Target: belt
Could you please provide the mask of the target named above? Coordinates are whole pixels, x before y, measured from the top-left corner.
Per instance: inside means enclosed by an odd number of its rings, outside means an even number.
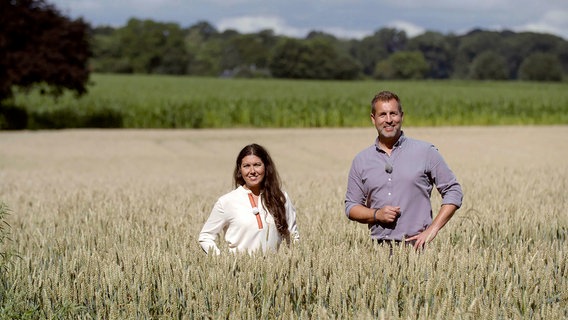
[[[375,242],[379,244],[387,244],[392,246],[393,245],[401,245],[399,244],[413,245],[415,241],[407,241],[391,239],[374,239]]]
[[[392,239],[375,239],[373,240],[379,244],[385,244],[383,243],[392,244],[399,244],[403,242],[404,241]]]

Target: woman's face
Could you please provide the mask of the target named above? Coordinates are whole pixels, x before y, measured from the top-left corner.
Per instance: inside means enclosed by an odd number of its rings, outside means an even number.
[[[241,162],[240,168],[240,172],[245,182],[247,188],[253,191],[260,191],[262,181],[263,181],[265,173],[265,168],[264,164],[260,158],[255,155],[248,155],[243,158]]]

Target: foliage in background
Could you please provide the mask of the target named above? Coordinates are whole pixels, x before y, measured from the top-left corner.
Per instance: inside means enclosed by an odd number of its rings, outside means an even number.
[[[503,57],[494,51],[490,50],[487,50],[477,56],[472,62],[470,66],[469,73],[469,78],[476,80],[505,80],[508,78],[507,69],[507,63]],[[524,80],[529,80],[532,78],[528,77]],[[528,64],[532,64],[529,61]]]
[[[405,32],[390,28],[383,28],[362,39],[339,39],[323,32],[311,31],[304,40],[275,35],[272,30],[263,30],[257,33],[241,34],[234,30],[219,32],[209,23],[202,21],[185,29],[174,23],[165,23],[131,18],[124,27],[99,26],[93,29],[80,19],[72,21],[44,0],[0,1],[0,129],[43,129],[89,127],[112,128],[198,128],[247,126],[288,127],[359,126],[359,98],[348,95],[339,99],[333,95],[318,97],[306,92],[275,100],[263,96],[251,88],[244,91],[249,95],[218,99],[192,95],[187,99],[173,101],[167,96],[151,106],[114,97],[107,100],[106,93],[98,93],[76,103],[71,103],[68,95],[55,107],[46,99],[36,101],[33,96],[22,105],[11,98],[17,88],[19,97],[33,88],[35,93],[48,93],[58,97],[68,88],[79,96],[86,93],[90,71],[110,74],[123,73],[164,75],[186,75],[229,78],[266,78],[337,80],[356,80],[376,78],[385,80],[416,79],[524,80],[533,81],[561,82],[568,71],[568,41],[549,34],[502,32],[475,30],[460,36],[428,32],[410,39]],[[461,104],[449,98],[449,106],[428,108],[424,111],[434,117],[420,117],[424,124],[499,124],[522,123],[565,123],[565,115],[556,119],[556,111],[547,114],[544,120],[531,112],[513,96],[511,104],[522,120],[481,97],[465,96],[466,102]],[[210,109],[209,102],[222,104],[230,108],[220,115]],[[232,86],[206,78],[205,82],[225,88]],[[559,104],[551,108],[563,110],[565,103],[562,96]],[[478,112],[478,101],[482,110],[490,105],[489,111]],[[446,108],[452,108],[460,112],[448,114]],[[260,83],[250,82],[251,86],[262,87]],[[202,88],[208,92],[219,88]],[[336,86],[335,91],[348,90]]]
[[[568,124],[568,83],[502,82],[452,81],[334,81],[230,79],[165,76],[121,75],[93,74],[89,94],[76,101],[70,94],[55,100],[36,94],[19,94],[16,98],[17,107],[12,107],[10,114],[28,129],[81,128],[88,127],[111,128],[223,128],[246,127],[363,127],[369,125],[370,100],[375,93],[381,90],[390,90],[399,93],[404,107],[406,125],[415,126],[558,124]],[[0,126],[6,129],[10,121],[0,118]]]
[[[85,93],[90,71],[87,64],[88,60],[91,56],[88,35],[88,24],[79,19],[71,20],[63,15],[53,6],[42,0],[23,0],[19,1],[0,1],[0,104],[12,96],[14,88],[31,88],[38,85],[42,91],[56,96],[62,94],[65,88],[80,94]]]
[[[94,55],[91,62],[94,72],[103,73],[181,74],[205,76],[243,77],[272,76],[278,78],[301,79],[359,79],[377,76],[384,79],[415,79],[423,77],[430,79],[464,79],[511,80],[521,78],[519,74],[521,64],[526,64],[530,68],[538,68],[541,74],[555,74],[546,78],[532,73],[524,73],[522,79],[534,81],[561,81],[563,76],[568,73],[568,41],[560,37],[548,34],[525,32],[472,30],[464,35],[444,34],[430,31],[412,38],[408,37],[404,31],[391,28],[382,28],[361,39],[344,39],[322,32],[312,31],[304,38],[293,38],[277,35],[270,28],[257,33],[241,34],[234,30],[219,31],[205,20],[185,28],[175,23],[164,23],[132,18],[122,27],[97,26],[93,29],[91,39]],[[537,56],[527,60],[534,53],[544,53],[556,57],[554,61]],[[485,71],[483,63],[489,63],[490,69]]]
[[[538,52],[532,54],[526,58],[520,66],[519,71],[519,78],[523,80],[552,81],[558,81],[562,80],[562,70],[559,68],[550,68],[550,66],[557,66],[561,63],[559,60],[554,54]]]
[[[328,37],[316,36],[307,40],[291,39],[284,39],[274,48],[269,66],[271,74],[277,78],[306,79],[325,79],[350,80],[358,78],[361,66],[358,61],[348,55],[336,50],[333,44]]]
[[[393,54],[387,59],[378,63],[375,69],[374,78],[384,80],[409,79],[417,80],[424,79],[428,70],[428,65],[421,52],[417,51],[401,51]]]

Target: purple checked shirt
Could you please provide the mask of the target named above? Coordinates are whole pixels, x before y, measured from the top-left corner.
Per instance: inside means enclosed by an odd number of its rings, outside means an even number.
[[[401,240],[417,234],[426,229],[432,222],[432,209],[430,199],[432,189],[434,184],[442,197],[442,204],[453,204],[460,208],[462,203],[463,195],[461,187],[453,173],[435,146],[426,142],[409,138],[402,134],[393,149],[390,156],[378,147],[378,140],[371,146],[361,151],[353,160],[349,174],[345,203],[345,212],[348,217],[351,209],[358,204],[371,208],[379,208],[388,205],[401,207],[401,214],[395,222],[388,224],[375,223],[369,225],[372,239]]]

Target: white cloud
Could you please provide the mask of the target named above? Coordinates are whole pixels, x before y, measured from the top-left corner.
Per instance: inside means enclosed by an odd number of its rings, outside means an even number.
[[[309,31],[322,31],[343,38],[360,39],[383,27],[393,27],[405,31],[410,38],[420,34],[426,29],[445,33],[450,32],[459,34],[475,28],[498,30],[530,31],[552,33],[568,39],[568,2],[564,0],[480,0],[474,1],[436,0],[425,1],[407,0],[292,0],[285,1],[272,0],[48,0],[65,14],[75,18],[81,16],[94,25],[109,25],[118,26],[125,25],[131,17],[179,23],[184,27],[200,21],[207,21],[217,26],[218,30],[233,29],[245,33],[257,32],[263,29],[272,29],[276,34],[297,37],[305,37]]]
[[[426,31],[424,28],[407,21],[396,20],[389,23],[388,24],[389,27],[396,28],[396,29],[405,31],[408,37],[414,37],[423,33]]]
[[[282,18],[275,16],[244,16],[232,18],[223,19],[217,23],[217,28],[221,31],[229,29],[233,29],[238,31],[241,33],[254,33],[264,29],[271,29],[276,34],[284,35],[292,37],[305,37],[310,30],[289,26]]]
[[[336,27],[324,27],[322,28],[316,28],[313,30],[319,30],[324,32],[335,36],[339,38],[350,39],[359,39],[359,40],[365,37],[373,34],[373,31],[366,30],[344,29],[346,28]]]
[[[360,30],[337,27],[316,26],[308,28],[298,28],[291,26],[282,18],[275,16],[243,16],[234,18],[222,19],[217,25],[217,29],[221,31],[229,29],[234,29],[241,33],[254,33],[265,29],[269,29],[273,30],[275,34],[299,38],[305,38],[310,31],[321,31],[335,36],[339,38],[354,39],[361,39],[366,36],[371,35],[373,31],[367,30]]]
[[[471,1],[441,0],[420,1],[412,0],[384,0],[384,3],[388,3],[391,7],[403,9],[422,10],[426,11],[449,10],[460,12],[481,12],[479,11],[487,12],[497,10],[504,10],[524,6],[525,8],[532,4],[533,5],[540,5],[540,3],[530,0],[479,0]]]
[[[553,11],[545,13],[542,18],[534,22],[519,26],[515,28],[516,30],[523,31],[544,32],[559,35],[568,40],[568,10],[564,11]]]

